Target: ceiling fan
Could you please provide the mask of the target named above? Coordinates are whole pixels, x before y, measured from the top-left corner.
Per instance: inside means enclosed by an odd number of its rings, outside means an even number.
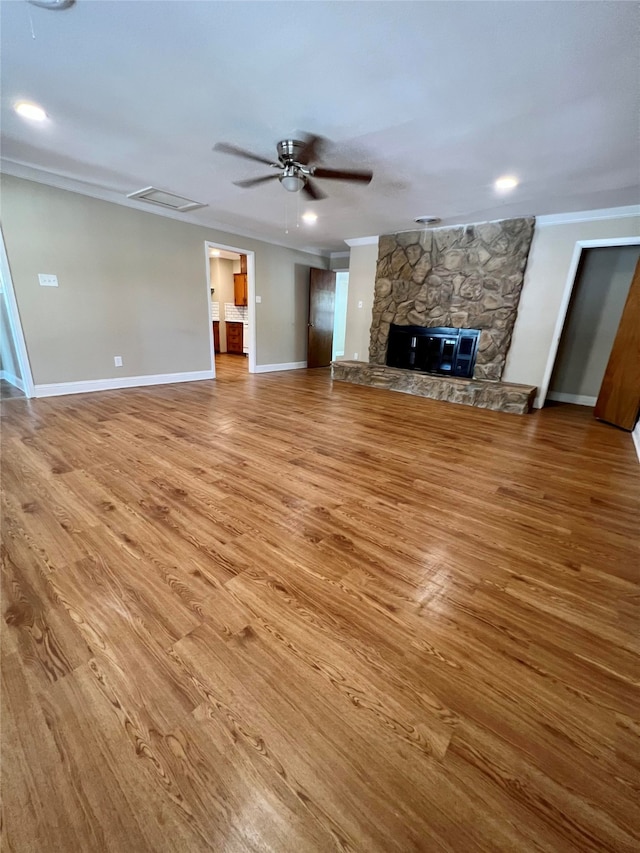
[[[290,192],[301,191],[312,200],[319,200],[327,196],[312,179],[329,179],[356,182],[368,184],[374,175],[370,170],[343,170],[329,169],[313,164],[319,157],[323,138],[310,134],[304,140],[286,139],[277,143],[277,163],[228,143],[217,143],[212,150],[263,163],[279,171],[278,173],[235,182],[236,186],[247,188],[252,187],[273,179],[277,178],[285,189]]]

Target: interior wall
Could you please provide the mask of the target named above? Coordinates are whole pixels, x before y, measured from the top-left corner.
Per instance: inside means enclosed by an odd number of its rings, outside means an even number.
[[[577,274],[549,388],[549,398],[564,399],[568,396],[581,398],[573,401],[591,405],[595,405],[629,290],[636,264],[640,255],[640,246],[586,248],[582,254],[581,263]]]
[[[204,242],[208,241],[255,252],[257,293],[263,301],[256,305],[257,365],[301,361],[306,354],[306,316],[301,319],[299,265],[327,268],[328,259],[107,202],[3,174],[1,181],[3,226],[7,251],[35,384],[54,383],[210,370],[210,317]],[[37,275],[43,272],[58,275],[59,288],[39,287]],[[114,355],[123,356],[123,368],[114,367]]]
[[[374,289],[378,251],[378,238],[374,242],[351,247],[349,263],[349,283],[347,305],[347,318],[345,338],[345,360],[356,360],[368,362],[370,335],[374,296]]]
[[[210,258],[211,284],[215,291],[211,298],[214,301],[219,302],[220,318],[220,349],[222,353],[227,352],[226,324],[224,318],[224,303],[234,302],[234,282],[233,277],[235,263],[239,266],[239,262],[223,258]]]

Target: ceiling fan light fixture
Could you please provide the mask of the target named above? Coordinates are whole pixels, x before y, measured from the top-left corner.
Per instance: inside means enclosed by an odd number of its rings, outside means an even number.
[[[304,185],[304,180],[299,175],[293,174],[287,174],[285,173],[278,178],[285,189],[290,192],[297,192],[301,190]]]

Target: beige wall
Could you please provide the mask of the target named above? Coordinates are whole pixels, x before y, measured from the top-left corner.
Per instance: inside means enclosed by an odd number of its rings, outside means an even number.
[[[300,269],[312,266],[326,268],[328,261],[317,256],[186,223],[9,176],[2,176],[2,215],[6,246],[34,380],[38,384],[210,370],[209,293],[206,274],[205,240],[256,252],[256,290],[263,300],[256,308],[257,344],[256,364],[303,361],[306,351],[306,317],[302,317],[300,306],[306,284]],[[56,273],[59,288],[39,287],[37,273]],[[123,356],[123,368],[114,368],[113,355]]]
[[[620,217],[616,218],[548,225],[537,223],[530,253],[511,346],[502,380],[541,386],[554,337],[554,332],[558,317],[576,243],[580,241],[637,236],[640,231],[640,219],[636,217]]]
[[[349,277],[344,360],[355,360],[369,362],[369,339],[372,316],[375,276],[378,252],[377,240],[375,243],[351,247],[349,263]],[[363,307],[358,307],[361,301]]]
[[[570,307],[566,318],[549,388],[549,396],[567,394],[590,398],[589,404],[593,404],[598,395],[640,252],[640,247],[635,246],[594,248],[584,250],[579,271],[575,281]]]

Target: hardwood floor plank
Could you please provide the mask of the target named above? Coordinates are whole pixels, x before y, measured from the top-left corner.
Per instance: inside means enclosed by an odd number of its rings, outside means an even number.
[[[640,847],[640,654],[640,480],[631,438],[576,406],[555,405],[524,418],[332,382],[325,370],[248,375],[245,360],[220,361],[218,380],[38,400],[12,399],[2,409],[2,849],[16,853],[215,851],[219,853],[436,853],[632,851]]]

